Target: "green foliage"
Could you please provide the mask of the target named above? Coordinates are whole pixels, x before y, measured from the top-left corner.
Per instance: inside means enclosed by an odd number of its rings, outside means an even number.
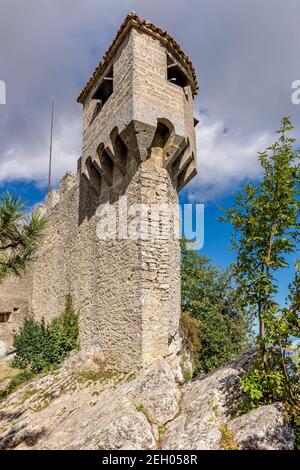
[[[243,392],[239,406],[240,412],[247,412],[261,405],[279,402],[283,403],[290,421],[294,428],[296,441],[296,448],[300,450],[300,393],[299,370],[299,361],[297,357],[299,354],[299,305],[298,301],[299,275],[296,271],[295,280],[291,285],[289,299],[291,306],[281,309],[275,304],[265,317],[266,333],[264,340],[264,354],[259,356],[257,360],[252,364],[251,370],[244,374],[241,378],[241,383]],[[297,338],[298,342],[294,343]]]
[[[298,249],[299,235],[300,195],[300,175],[299,152],[295,152],[293,148],[295,140],[286,135],[294,128],[288,117],[282,119],[277,141],[258,156],[263,172],[263,177],[260,183],[246,185],[237,196],[234,207],[226,211],[225,220],[231,222],[234,228],[233,237],[233,248],[238,252],[234,270],[240,289],[244,292],[246,305],[254,312],[259,323],[258,345],[260,354],[250,370],[241,379],[243,392],[241,409],[247,411],[260,405],[273,403],[278,401],[283,402],[296,429],[299,425],[300,408],[299,365],[295,360],[299,354],[300,326],[299,312],[300,308],[300,290],[299,265],[295,264],[296,269],[295,278],[290,287],[290,293],[285,307],[281,307],[274,299],[278,289],[276,275],[279,269],[287,267],[286,255],[293,253]]]
[[[194,251],[186,249],[184,240],[182,246],[181,279],[182,299],[181,304],[183,321],[181,322],[188,337],[192,339],[194,350],[198,357],[195,373],[209,372],[244,350],[249,344],[249,325],[248,314],[243,307],[243,297],[242,292],[238,290],[234,284],[230,270],[223,270],[210,264],[210,260]],[[190,317],[196,321],[193,322],[186,321]]]
[[[295,252],[299,238],[299,211],[300,207],[299,196],[299,177],[300,173],[299,158],[299,153],[293,150],[294,139],[287,137],[287,133],[294,129],[288,117],[284,117],[278,132],[278,140],[263,152],[259,153],[259,159],[263,173],[263,180],[255,185],[251,183],[243,187],[241,192],[236,196],[235,205],[226,211],[226,216],[222,219],[229,222],[233,225],[232,247],[237,251],[237,259],[234,267],[234,271],[240,287],[244,291],[246,304],[253,309],[259,321],[260,331],[260,346],[261,352],[265,357],[265,350],[266,320],[270,326],[270,320],[276,315],[276,307],[274,310],[274,297],[278,289],[275,277],[275,273],[281,268],[287,267],[286,255]]]
[[[47,326],[44,321],[40,322],[31,317],[25,318],[24,322],[19,332],[14,338],[14,347],[16,351],[16,355],[13,363],[14,367],[23,368],[27,368],[36,373],[44,370],[48,370],[61,362],[69,352],[77,347],[78,343],[78,319],[73,308],[71,294],[66,295],[66,302],[65,309],[62,315],[55,319]]]
[[[158,429],[160,438],[164,436],[166,434],[167,430],[167,429],[164,425],[160,425],[159,427],[158,425]]]
[[[34,259],[42,235],[45,227],[45,219],[39,215],[35,210],[29,217],[25,211],[25,207],[20,198],[7,193],[0,195],[0,279],[5,277],[10,274],[21,275],[27,267],[28,263]]]
[[[78,324],[78,320],[77,316],[73,307],[72,298],[69,292],[66,297],[65,309],[62,315],[56,319],[53,320],[49,326],[51,335],[56,345],[56,353],[59,359],[58,362],[59,362],[65,357],[67,353],[74,349],[78,346],[78,337],[79,331]]]
[[[16,351],[16,355],[12,366],[24,369],[28,367],[35,372],[45,369],[47,362],[46,356],[49,356],[49,350],[52,351],[52,346],[49,340],[50,336],[47,328],[44,322],[38,323],[31,317],[27,317],[24,321],[19,334],[14,337],[14,347]]]
[[[8,387],[3,390],[1,390],[0,395],[0,400],[4,399],[5,398],[16,390],[22,385],[32,379],[35,375],[32,371],[28,370],[23,370],[25,371],[22,371],[11,379],[9,384]]]
[[[188,369],[187,369],[183,372],[183,379],[185,383],[190,381],[193,377],[193,371]]]
[[[296,285],[298,282],[298,273],[296,273],[295,280],[290,287],[290,307],[280,308],[274,303],[273,308],[268,310],[268,314],[265,317],[266,334],[264,338],[264,354],[259,357],[252,365],[252,369],[241,378],[241,383],[244,394],[242,398],[241,408],[246,410],[254,408],[262,404],[269,404],[280,401],[293,406],[295,411],[300,405],[299,399],[300,395],[299,370],[299,364],[296,353],[299,351],[299,311],[295,310],[295,304],[294,295],[298,295]]]
[[[137,404],[136,406],[136,410],[139,412],[143,413],[145,417],[149,423],[150,424],[152,425],[153,423],[148,412],[146,408],[143,404]]]
[[[244,394],[239,408],[243,411],[249,411],[263,404],[271,404],[278,401],[281,401],[288,398],[289,394],[284,374],[280,368],[274,369],[262,367],[261,361],[257,361],[254,365],[252,370],[244,374],[241,379],[241,383]]]

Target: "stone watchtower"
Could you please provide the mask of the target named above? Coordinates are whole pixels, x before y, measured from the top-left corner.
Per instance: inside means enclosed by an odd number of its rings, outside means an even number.
[[[193,109],[193,97],[197,89],[195,73],[190,61],[168,34],[133,13],[126,18],[109,49],[78,97],[83,106],[83,148],[77,175],[67,174],[61,181],[59,190],[53,190],[48,197],[46,208],[48,231],[34,268],[32,306],[34,314],[49,319],[62,311],[66,292],[71,291],[79,318],[81,349],[100,352],[109,367],[121,370],[133,370],[179,350],[180,284],[180,252],[178,239],[168,233],[160,218],[150,233],[145,222],[149,222],[149,207],[161,207],[163,218],[169,207],[178,204],[178,193],[196,174],[196,154]],[[115,210],[115,225],[126,222],[113,238],[101,239],[98,229],[102,214],[98,207],[108,205]],[[144,208],[139,217],[140,232],[135,237],[126,229],[137,221],[131,209],[137,204]],[[124,200],[127,207],[124,214]]]
[[[132,203],[153,204],[178,204],[178,193],[196,174],[196,148],[193,109],[193,98],[197,90],[196,76],[190,60],[181,50],[179,46],[168,34],[147,21],[141,19],[133,12],[126,17],[109,49],[78,97],[78,101],[83,104],[83,148],[80,173],[87,183],[85,194],[90,190],[94,193],[98,203],[109,202],[117,207],[121,196],[126,196],[129,208]],[[99,263],[98,306],[96,314],[101,317],[102,329],[99,339],[104,355],[113,356],[113,361],[120,367],[146,365],[156,359],[168,355],[178,347],[178,328],[180,312],[180,278],[179,241],[162,236],[135,240],[121,239],[97,242],[98,254],[94,259],[94,263]]]

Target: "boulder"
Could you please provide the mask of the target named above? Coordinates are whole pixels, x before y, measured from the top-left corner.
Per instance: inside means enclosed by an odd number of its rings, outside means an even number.
[[[246,414],[236,418],[228,423],[228,428],[231,432],[237,445],[243,450],[290,450],[294,449],[294,434],[286,419],[284,411],[280,405],[268,405],[262,406]]]

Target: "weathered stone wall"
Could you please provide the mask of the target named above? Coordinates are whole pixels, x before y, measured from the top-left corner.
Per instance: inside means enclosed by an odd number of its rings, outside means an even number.
[[[140,295],[138,270],[134,268],[139,265],[137,243],[131,240],[125,241],[112,240],[104,241],[98,240],[96,230],[97,220],[96,208],[101,202],[86,185],[85,181],[69,174],[66,178],[72,182],[68,190],[62,185],[59,192],[59,202],[51,209],[51,197],[47,205],[48,233],[42,246],[35,266],[33,304],[34,313],[39,317],[52,318],[63,310],[65,296],[70,289],[73,296],[75,307],[79,314],[81,347],[102,352],[109,365],[121,369],[135,367],[141,356],[141,321],[138,317]],[[137,180],[131,180],[128,194],[138,195]]]
[[[59,191],[53,190],[47,198],[46,209],[45,215],[47,219],[47,231],[38,253],[38,258],[34,266],[33,285],[32,308],[35,315],[39,319],[44,318],[48,321],[54,318],[62,312],[66,295],[71,288],[72,273],[75,244],[75,240],[77,236],[78,190],[78,176],[67,173],[61,181]]]
[[[33,274],[32,309],[37,318],[44,318],[48,321],[63,311],[66,293],[71,292],[79,318],[81,348],[100,354],[110,367],[121,370],[134,370],[180,350],[179,327],[180,303],[179,242],[173,231],[176,217],[172,211],[178,204],[178,192],[195,174],[195,137],[192,104],[193,98],[190,86],[181,87],[167,80],[167,54],[164,46],[156,37],[132,27],[123,40],[104,73],[83,100],[83,148],[77,175],[67,173],[61,181],[59,189],[51,192],[46,202],[47,232],[39,251]],[[101,204],[110,204],[116,211],[117,222],[123,217],[119,210],[119,202],[126,196],[127,210],[131,211],[135,203],[150,207],[160,205],[162,213],[168,216],[169,224],[164,227],[160,218],[153,233],[146,233],[152,212],[142,211],[139,222],[147,222],[136,237],[117,234],[116,238],[104,240],[98,237],[97,228],[100,219],[97,209]],[[101,109],[94,95],[106,81],[113,79],[113,91]],[[136,213],[125,217],[129,225],[136,223]],[[172,56],[172,61],[182,68],[177,58]],[[114,70],[105,77],[107,70]]]
[[[157,40],[151,36],[135,29],[132,30],[134,54],[133,81],[133,89],[134,119],[155,126],[159,118],[167,119],[174,125],[175,133],[187,138],[191,141],[192,151],[195,150],[195,139],[193,115],[193,99],[190,87],[181,88],[177,84],[167,81],[167,57],[166,48]],[[168,51],[170,57],[179,64],[175,57]]]
[[[12,349],[13,338],[14,334],[18,331],[19,327],[22,323],[24,316],[29,312],[31,307],[32,285],[32,267],[29,267],[25,275],[21,277],[11,276],[4,280],[0,281],[0,313],[8,312],[10,315],[8,322],[0,322],[0,356],[6,352],[8,352]]]
[[[124,41],[113,60],[113,92],[99,114],[93,120],[93,116],[98,102],[91,98],[100,83],[96,84],[87,98],[84,104],[83,121],[83,144],[82,153],[83,165],[89,156],[94,156],[97,152],[98,145],[102,142],[109,142],[111,133],[116,126],[120,132],[125,129],[133,118],[133,37],[131,32]]]
[[[148,206],[153,207],[161,204],[160,222],[165,215],[169,220],[169,226],[158,225],[157,230],[150,234],[150,240],[141,241],[142,294],[143,304],[143,360],[148,364],[159,358],[167,355],[179,348],[179,335],[178,328],[180,313],[180,274],[179,270],[180,262],[180,257],[179,241],[175,238],[174,227],[174,215],[170,211],[173,206],[178,212],[178,200],[177,191],[173,186],[167,171],[159,165],[159,156],[152,151],[151,158],[142,164],[142,202]]]
[[[102,354],[107,363],[112,367],[123,370],[135,369],[160,357],[168,355],[170,351],[169,346],[178,340],[178,326],[180,298],[179,273],[179,250],[178,241],[170,242],[168,234],[158,233],[154,240],[99,240],[97,236],[97,224],[99,220],[96,209],[100,203],[110,201],[117,211],[119,207],[119,191],[127,197],[128,211],[133,203],[140,203],[148,204],[177,202],[177,190],[172,186],[168,172],[164,169],[155,169],[156,161],[149,159],[138,168],[134,175],[129,175],[118,189],[118,193],[103,194],[99,199],[86,184],[85,180],[69,174],[62,181],[58,196],[55,190],[48,199],[46,216],[48,220],[47,234],[41,247],[34,271],[33,296],[33,312],[39,318],[43,317],[48,320],[58,315],[63,309],[66,294],[70,290],[73,296],[75,307],[79,314],[81,347]]]

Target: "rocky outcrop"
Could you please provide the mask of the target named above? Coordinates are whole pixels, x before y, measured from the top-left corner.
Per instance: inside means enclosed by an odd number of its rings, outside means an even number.
[[[237,401],[241,394],[239,379],[241,373],[249,367],[254,354],[250,353],[241,356],[210,374],[193,380],[181,387],[182,399],[178,416],[167,425],[167,431],[162,442],[162,447],[166,449],[215,450],[228,449],[223,443],[225,434],[230,437],[232,449],[292,449],[294,445],[294,437],[293,432],[286,421],[283,409],[274,405],[263,406],[245,415],[234,418],[237,412]]]
[[[239,379],[239,375],[248,365],[252,356],[251,354],[245,354],[237,360],[221,368],[215,372],[199,378],[183,385],[182,390],[181,412],[177,417],[169,423],[163,443],[164,448],[173,449],[189,449],[193,450],[198,449],[220,449],[220,442],[222,437],[221,430],[222,424],[227,422],[234,413],[234,409],[236,401],[240,394]]]
[[[247,449],[292,449],[294,444],[293,432],[285,421],[284,412],[279,407],[271,406],[262,407],[246,415],[233,418],[236,401],[240,394],[239,375],[249,363],[251,356],[247,353],[235,361],[206,376],[184,384],[177,359],[162,360],[136,374],[117,374],[100,370],[94,365],[93,369],[79,371],[72,359],[57,371],[34,380],[19,389],[0,403],[0,449],[92,449],[97,450],[122,449],[224,449],[222,441],[225,427],[236,448]]]
[[[228,428],[235,438],[235,441],[240,449],[267,450],[282,450],[280,449],[291,450],[294,448],[294,434],[291,428],[287,423],[285,419],[284,413],[280,405],[269,405],[262,406],[245,415],[236,418],[229,422]]]

